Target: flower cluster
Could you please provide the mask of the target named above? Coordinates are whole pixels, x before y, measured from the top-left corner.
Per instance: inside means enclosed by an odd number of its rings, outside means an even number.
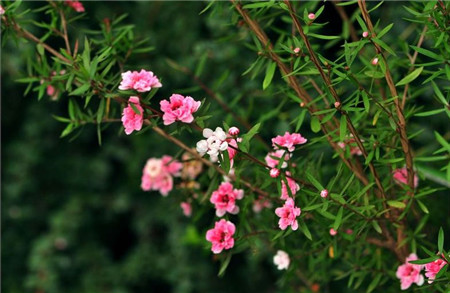
[[[215,227],[207,231],[206,236],[207,241],[212,242],[212,249],[211,247],[212,252],[216,254],[221,253],[225,249],[231,249],[234,245],[234,240],[233,236],[235,232],[235,226],[232,222],[222,219],[215,223]]]
[[[224,151],[228,149],[227,135],[226,134],[221,127],[217,127],[214,131],[206,127],[203,131],[203,136],[207,139],[197,142],[196,149],[202,157],[204,155],[207,153],[210,157],[211,162],[217,162],[220,151]]]
[[[164,196],[167,196],[169,192],[173,189],[173,177],[177,177],[180,176],[180,171],[182,167],[181,163],[176,161],[170,156],[165,155],[160,159],[154,158],[150,158],[147,162],[143,170],[143,173],[141,181],[141,187],[144,191],[157,190]]]
[[[72,8],[77,12],[84,12],[85,10],[84,5],[83,7],[82,3],[76,0],[65,0],[65,4]]]
[[[236,204],[236,200],[239,200],[243,198],[244,192],[242,189],[233,189],[233,185],[229,182],[223,182],[216,191],[213,192],[210,199],[210,202],[215,205],[216,211],[216,215],[221,218],[227,212],[231,214],[236,214],[239,212],[239,208]]]
[[[157,88],[162,87],[162,85],[157,77],[153,73],[153,72],[142,69],[140,72],[136,71],[129,71],[122,73],[122,80],[119,86],[119,90],[127,90],[131,89],[140,92],[145,92],[149,91],[153,88]]]
[[[401,168],[400,168],[393,171],[393,177],[396,183],[401,184],[408,184],[407,179],[407,168],[405,167]],[[414,175],[414,188],[417,188],[419,179],[417,175],[415,173]]]
[[[141,130],[143,123],[143,117],[144,111],[140,104],[139,98],[136,96],[131,96],[128,102],[128,106],[123,109],[122,118],[121,120],[125,129],[125,134],[130,135],[134,130],[138,131]],[[134,110],[133,108],[134,105]]]
[[[185,123],[189,123],[193,122],[194,118],[192,114],[196,112],[199,108],[201,104],[201,101],[196,101],[190,96],[185,97],[181,95],[177,94],[173,94],[169,99],[171,101],[163,100],[160,103],[161,111],[165,112],[164,113],[163,118],[164,125],[170,125],[176,121],[180,121]]]

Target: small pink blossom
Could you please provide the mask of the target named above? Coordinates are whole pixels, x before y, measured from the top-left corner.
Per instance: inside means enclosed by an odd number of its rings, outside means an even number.
[[[295,195],[300,188],[300,187],[296,182],[295,180],[289,177],[285,177],[292,195],[293,196]],[[282,180],[281,197],[281,199],[285,200],[289,198],[290,196],[286,185],[284,180]],[[286,172],[286,175],[290,176],[291,175],[290,172]]]
[[[369,34],[367,31],[364,31],[362,35],[364,38],[367,38]]]
[[[3,15],[5,12],[4,7],[3,9],[2,5],[0,5],[0,15]]]
[[[141,130],[143,123],[143,116],[144,112],[142,107],[140,105],[139,98],[135,96],[131,96],[128,102],[128,106],[124,108],[122,115],[122,122],[125,129],[125,134],[130,135],[134,130],[138,131]],[[135,111],[129,103],[133,103],[138,111],[139,111],[139,114],[135,112]]]
[[[46,91],[47,95],[51,97],[53,97],[54,96],[56,92],[55,88],[51,85],[48,85]]]
[[[334,103],[335,108],[339,108],[341,105],[341,103],[337,101]]]
[[[393,171],[393,177],[396,183],[399,184],[408,184],[407,179],[407,168],[405,167],[401,168],[400,168]],[[419,179],[417,175],[415,173],[414,175],[414,188],[417,188]]]
[[[207,241],[211,242],[212,246],[211,251],[215,254],[221,253],[223,249],[224,250],[231,249],[234,245],[234,240],[233,236],[235,232],[235,226],[232,222],[222,219],[216,222],[214,228],[207,231],[206,236]]]
[[[239,128],[232,126],[234,127],[229,128],[228,133],[229,135],[233,136],[237,136],[240,132]]]
[[[237,150],[236,150],[238,147],[236,139],[227,139],[228,147],[227,149],[229,156],[230,161],[232,161],[236,154],[237,154]],[[239,141],[239,138],[238,139]]]
[[[278,270],[288,269],[290,263],[290,259],[288,254],[284,251],[280,250],[278,250],[276,255],[274,256],[273,261],[275,265],[276,265]]]
[[[345,233],[349,235],[353,234],[353,230],[351,229],[346,229]]]
[[[345,149],[347,145],[350,149],[350,155],[356,155],[360,156],[362,155],[362,151],[361,150],[357,144],[355,138],[354,140],[353,135],[349,135],[351,136],[348,138],[343,142],[339,142],[338,145],[340,148]],[[361,142],[364,142],[364,140],[361,140]]]
[[[300,52],[300,48],[298,47],[297,47],[292,51],[296,54],[298,54]]]
[[[272,178],[277,178],[280,174],[280,170],[276,168],[272,168],[269,173]]]
[[[433,283],[434,280],[439,272],[447,263],[446,261],[440,258],[430,263],[426,264],[425,265],[425,275],[428,279],[428,283]]]
[[[181,202],[180,205],[181,209],[182,207],[183,213],[186,217],[190,217],[192,214],[192,208],[190,203],[188,202]]]
[[[337,231],[335,229],[331,228],[329,231],[330,235],[333,236],[337,235]]]
[[[289,152],[293,152],[295,149],[295,145],[303,144],[307,142],[307,140],[298,133],[294,133],[290,134],[291,133],[287,132],[282,136],[278,135],[277,137],[273,138],[272,137],[272,142],[273,146],[275,149],[279,149],[280,147],[287,148]]]
[[[294,231],[298,229],[298,222],[295,218],[301,214],[301,212],[300,208],[296,207],[293,199],[292,198],[288,198],[283,206],[283,207],[276,208],[275,213],[280,219],[278,223],[281,230],[285,230],[288,226],[291,226],[292,230],[295,230]]]
[[[72,8],[77,12],[84,12],[85,10],[84,5],[83,7],[82,3],[76,0],[65,0],[65,4]]]
[[[233,185],[229,182],[223,182],[216,191],[213,192],[210,199],[210,202],[215,205],[216,211],[216,216],[221,217],[227,212],[231,214],[236,214],[239,212],[239,208],[236,204],[236,200],[239,200],[243,198],[244,192],[242,189],[233,189]]]
[[[375,58],[372,59],[371,64],[375,66],[376,65],[378,64],[379,60],[379,59],[375,57]]]
[[[411,264],[409,261],[419,260],[416,254],[412,253],[406,259],[405,263],[399,266],[396,272],[397,279],[400,279],[401,285],[401,290],[405,290],[409,288],[414,282],[420,287],[424,282],[424,277],[420,273],[420,272],[424,265]]]
[[[202,102],[198,101],[195,101],[192,97],[188,96],[185,97],[181,95],[177,94],[173,94],[169,99],[171,101],[163,100],[160,103],[161,109],[164,113],[163,117],[164,125],[170,125],[176,121],[180,121],[186,123],[192,123],[194,119],[192,114],[196,112],[199,108]]]
[[[179,177],[182,166],[183,165],[169,156],[164,155],[161,159],[151,158],[147,161],[145,166],[143,170],[143,174],[141,180],[141,187],[144,191],[157,190],[164,196],[167,196],[169,192],[173,189],[173,176]]]
[[[162,85],[157,77],[153,73],[152,71],[147,71],[143,69],[140,72],[136,71],[129,71],[122,73],[122,80],[119,86],[119,90],[126,90],[133,89],[139,92],[145,92],[149,91],[153,88],[157,88],[162,87]]]
[[[308,19],[313,20],[316,18],[315,14],[313,13],[309,13],[308,15]]]
[[[278,166],[280,158],[283,156],[284,153],[284,160],[281,166],[281,168],[285,168],[288,166],[287,161],[290,159],[291,155],[287,151],[281,150],[277,150],[273,152],[267,154],[265,158],[266,164],[271,168],[279,167]]]
[[[253,206],[252,208],[255,213],[259,213],[261,212],[263,208],[271,208],[272,206],[272,204],[269,200],[262,197],[261,197],[257,199],[253,202]]]
[[[321,191],[320,194],[321,197],[324,198],[328,197],[328,193],[329,194],[327,189],[325,189]]]

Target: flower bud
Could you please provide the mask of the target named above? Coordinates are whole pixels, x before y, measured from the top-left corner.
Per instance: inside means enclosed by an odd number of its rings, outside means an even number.
[[[337,102],[334,103],[335,108],[339,108],[341,105],[341,103],[337,101]]]
[[[296,54],[298,54],[300,52],[300,48],[297,47],[292,51]]]
[[[379,60],[377,59],[379,58],[374,58],[373,60],[372,58],[371,64],[375,66],[376,65],[377,65]]]
[[[369,33],[366,31],[364,31],[362,35],[365,39],[366,38],[369,36]]]
[[[335,229],[331,228],[329,232],[331,236],[335,236],[337,233],[337,231]]]
[[[324,198],[328,197],[328,191],[329,190],[325,189],[321,191],[320,194],[321,197]]]
[[[231,127],[228,131],[229,135],[233,136],[237,136],[240,132],[240,130],[236,127],[232,126],[234,127]]]
[[[269,175],[273,178],[277,178],[280,174],[280,170],[276,168],[272,168],[269,173],[271,174]]]
[[[310,13],[309,12],[308,17],[310,20],[314,20],[316,17],[314,13]]]

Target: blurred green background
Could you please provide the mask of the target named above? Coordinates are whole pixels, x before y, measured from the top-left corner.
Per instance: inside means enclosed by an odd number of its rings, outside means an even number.
[[[67,102],[54,102],[47,98],[39,102],[33,92],[23,97],[25,87],[13,81],[26,75],[25,55],[34,55],[35,45],[28,43],[16,43],[10,41],[2,45],[1,65],[2,129],[2,291],[11,293],[28,292],[260,292],[277,292],[280,284],[277,280],[283,275],[272,263],[273,254],[250,251],[234,255],[224,277],[217,277],[220,265],[204,238],[205,231],[210,228],[214,218],[213,211],[193,221],[184,217],[179,206],[180,197],[175,189],[164,199],[156,192],[143,192],[140,188],[141,172],[147,158],[178,154],[179,149],[149,131],[139,135],[125,136],[119,124],[112,124],[104,131],[102,147],[98,146],[95,126],[86,126],[81,135],[74,140],[58,138],[65,126],[52,118],[51,114],[67,116]],[[146,68],[155,72],[162,80],[164,86],[157,95],[166,98],[173,93],[189,94],[198,100],[208,96],[187,76],[168,65],[167,58],[194,71],[201,60],[206,60],[206,69],[201,76],[203,82],[220,94],[225,101],[239,101],[233,110],[253,121],[278,106],[284,94],[280,92],[262,93],[261,86],[263,75],[253,79],[241,75],[255,59],[255,53],[242,44],[250,39],[231,23],[232,8],[225,8],[211,16],[198,14],[207,6],[206,2],[177,2],[115,1],[107,2],[83,2],[88,16],[69,28],[74,36],[84,29],[98,29],[98,25],[106,17],[112,19],[124,13],[129,14],[124,22],[135,25],[135,36],[148,37],[155,50],[147,54],[135,55],[126,65],[128,69]],[[283,105],[278,117],[268,117],[271,126],[260,130],[262,136],[267,142],[275,134],[289,129],[289,118],[297,114],[300,108]],[[433,140],[432,128],[445,133],[449,126],[434,116],[426,126],[416,121],[410,129],[427,128],[424,137]],[[212,118],[209,125],[219,125],[223,120],[241,127],[230,115],[222,116],[218,105],[211,100]],[[323,17],[330,20],[329,28],[339,30],[341,26],[339,17],[331,5],[327,4]],[[430,210],[441,210],[449,200],[442,192],[438,201],[426,203]],[[395,4],[386,4],[378,14],[383,14],[387,20],[395,18]],[[448,215],[437,213],[430,222],[438,228],[440,224],[448,224]],[[324,288],[325,292],[332,292],[341,286],[346,293],[346,281],[338,281]],[[193,146],[200,136],[191,137],[185,133],[181,140]],[[24,7],[37,8],[45,2],[23,2]],[[426,140],[415,142],[414,149],[427,148]],[[331,56],[337,54],[332,47],[326,52]],[[400,24],[394,28],[400,33],[405,27]],[[315,148],[311,150],[320,153],[325,150]],[[327,168],[324,172],[333,172],[333,167]],[[428,102],[419,97],[419,102]]]

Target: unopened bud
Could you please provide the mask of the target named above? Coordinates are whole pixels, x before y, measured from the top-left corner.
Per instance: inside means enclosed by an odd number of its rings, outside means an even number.
[[[298,54],[300,52],[300,48],[297,47],[292,51],[296,54]]]
[[[337,101],[337,102],[334,103],[335,108],[339,108],[341,105],[341,103]]]
[[[325,189],[321,191],[320,194],[321,197],[324,198],[328,197],[328,191],[329,190]]]
[[[375,66],[376,65],[377,65],[379,60],[377,59],[379,58],[374,58],[373,60],[372,58],[371,64]]]
[[[332,227],[329,231],[329,232],[331,236],[335,236],[337,233],[338,232],[334,229]]]
[[[364,31],[362,35],[364,38],[367,38],[369,34],[367,31]]]
[[[280,174],[280,170],[276,168],[272,168],[269,173],[272,178],[277,178]]]
[[[314,20],[316,17],[314,13],[310,13],[309,12],[308,17],[310,20]]]
[[[302,101],[300,104],[300,107],[304,107],[305,105],[304,101],[303,103]]]
[[[229,135],[233,136],[237,136],[240,132],[240,130],[236,127],[232,126],[234,127],[231,127],[228,131]]]

